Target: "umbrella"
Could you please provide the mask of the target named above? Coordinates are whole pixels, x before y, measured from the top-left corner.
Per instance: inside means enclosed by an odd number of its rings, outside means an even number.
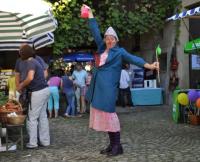
[[[92,54],[88,53],[72,53],[74,54],[69,54],[64,56],[63,59],[64,61],[69,62],[75,62],[73,61],[81,62],[94,61],[94,56]]]
[[[53,33],[47,33],[47,34],[37,37],[31,39],[31,40],[33,43],[34,48],[37,49],[41,48],[47,45],[54,43],[54,37]]]
[[[194,16],[195,15],[200,14],[200,6],[198,7],[197,7],[193,9],[181,12],[182,13],[178,13],[168,18],[167,17],[167,21],[180,19],[183,18],[190,16]]]
[[[70,54],[70,55],[65,56],[63,57],[63,61],[68,62],[75,62],[76,60],[75,56]]]
[[[93,61],[94,59],[93,55],[85,53],[86,54],[83,53],[79,53],[81,54],[77,54],[76,61],[79,62]]]
[[[42,46],[38,46],[38,48],[53,43],[51,35],[53,35],[49,32],[53,32],[56,29],[57,25],[56,21],[51,13],[51,9],[48,3],[45,2],[41,0],[0,0],[1,3],[0,8],[0,44],[5,45],[7,44],[9,46],[14,44],[15,48],[19,42],[25,42],[29,43],[32,42],[36,48],[36,44],[40,44],[42,40],[46,37],[46,41],[43,41]]]
[[[17,40],[17,39],[13,41],[14,40],[8,41],[0,42],[0,51],[15,51],[19,50],[20,45],[26,43],[35,48],[33,49],[39,49],[43,47],[51,44],[54,43],[54,37],[53,33],[47,33],[47,34],[32,38],[30,40],[28,39],[21,39]]]

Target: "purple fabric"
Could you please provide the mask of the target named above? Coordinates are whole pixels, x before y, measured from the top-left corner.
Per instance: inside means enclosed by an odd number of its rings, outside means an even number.
[[[118,145],[119,147],[120,143],[120,132],[114,132],[114,138],[113,136],[114,140],[114,145]]]
[[[115,133],[115,132],[108,132],[109,137],[110,141],[111,148],[115,143],[114,139]]]
[[[60,85],[61,78],[56,76],[55,77],[51,77],[48,82],[49,86],[55,86],[59,87]]]

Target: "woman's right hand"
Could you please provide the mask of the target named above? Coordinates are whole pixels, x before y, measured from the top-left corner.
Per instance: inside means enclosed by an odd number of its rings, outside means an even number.
[[[88,8],[89,12],[88,18],[94,18],[92,11],[92,9],[88,6],[84,4],[83,4],[81,8],[81,11],[83,7],[84,7]]]

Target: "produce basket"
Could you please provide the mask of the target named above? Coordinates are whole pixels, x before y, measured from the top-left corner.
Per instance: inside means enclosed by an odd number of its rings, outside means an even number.
[[[0,121],[2,124],[6,124],[7,122],[7,115],[14,112],[18,115],[23,114],[23,110],[21,105],[18,101],[14,100],[7,100],[9,101],[5,104],[0,106]]]
[[[192,125],[200,125],[200,116],[195,115],[191,114],[189,114],[189,123]]]
[[[7,117],[7,124],[18,125],[23,124],[26,117],[25,115],[19,115],[15,116]]]

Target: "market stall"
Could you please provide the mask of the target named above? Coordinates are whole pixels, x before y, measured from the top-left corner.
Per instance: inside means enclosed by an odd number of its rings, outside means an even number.
[[[17,51],[23,43],[27,43],[36,49],[38,49],[53,43],[54,41],[54,37],[52,33],[57,27],[57,22],[52,13],[51,6],[46,2],[42,0],[20,0],[22,1],[14,0],[7,0],[1,2],[0,9],[0,22],[1,20],[0,29],[1,34],[0,37],[0,51]],[[23,109],[20,103],[16,100],[8,100],[8,97],[5,93],[8,78],[12,75],[12,70],[2,70],[1,68],[0,75],[0,129],[0,151],[11,150],[15,150],[20,140],[21,144],[21,149],[23,149],[23,132],[24,122],[26,117],[23,113]],[[20,139],[14,142],[12,141],[9,145],[9,136],[8,129],[16,129],[20,129]],[[2,145],[1,140],[4,136],[6,139],[6,147]]]
[[[200,12],[200,6],[198,6],[198,7],[178,13],[174,15],[167,19],[167,21],[177,20],[181,19],[187,30],[189,34],[189,37],[190,41],[186,42],[185,43],[184,49],[183,49],[185,54],[190,54],[189,57],[191,58],[190,61],[190,76],[189,74],[191,80],[191,78],[194,80],[195,77],[195,85],[189,85],[196,88],[197,89],[176,89],[173,93],[173,94],[172,117],[175,123],[189,123],[193,125],[199,125],[200,123],[200,92],[198,88],[199,86],[199,77],[200,61],[200,56],[199,58],[200,50],[199,52],[200,46],[200,39],[196,36],[197,37],[195,40],[189,28],[186,24],[184,18],[200,18],[199,14]],[[192,73],[195,74],[192,78]],[[194,82],[190,80],[190,82],[194,83]]]

